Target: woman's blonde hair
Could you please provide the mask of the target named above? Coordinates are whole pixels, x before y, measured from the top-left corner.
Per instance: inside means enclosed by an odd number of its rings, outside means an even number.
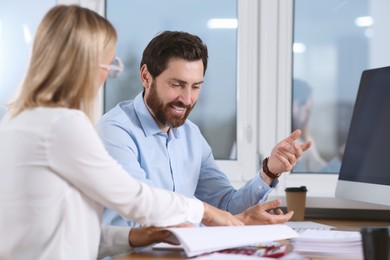
[[[115,49],[117,38],[116,31],[109,21],[91,10],[75,5],[57,5],[47,13],[38,27],[34,41],[29,67],[22,83],[20,92],[15,101],[10,104],[11,112],[14,116],[25,110],[39,106],[46,107],[63,107],[83,110],[92,121],[95,101],[99,88],[99,65],[106,56]]]

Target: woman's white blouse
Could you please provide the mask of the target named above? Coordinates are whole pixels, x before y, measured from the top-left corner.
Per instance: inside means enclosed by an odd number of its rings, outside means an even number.
[[[186,222],[197,223],[201,221],[204,208],[200,201],[183,197],[160,189],[154,189],[130,177],[114,159],[107,153],[92,124],[82,111],[62,108],[36,108],[22,113],[14,118],[5,115],[0,124],[0,259],[96,259],[101,231],[101,217],[103,206],[114,209],[124,216],[146,225],[164,226]]]

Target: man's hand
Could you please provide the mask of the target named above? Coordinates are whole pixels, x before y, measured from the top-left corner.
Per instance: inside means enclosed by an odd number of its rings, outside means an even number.
[[[290,171],[295,165],[297,161],[305,151],[309,149],[312,144],[311,141],[309,141],[303,144],[299,144],[296,142],[297,138],[301,135],[301,130],[297,129],[292,133],[285,139],[280,142],[273,148],[270,156],[268,160],[268,169],[273,173],[280,173]]]
[[[257,204],[247,209],[241,213],[235,216],[239,219],[246,225],[251,225],[274,224],[279,224],[284,223],[290,219],[295,212],[291,211],[286,214],[284,214],[282,210],[278,208],[281,204],[281,200],[278,199],[261,204]]]
[[[230,213],[226,211],[221,210],[210,205],[206,203],[204,203],[204,215],[202,221],[203,224],[207,226],[239,226],[244,225],[238,218],[234,216]]]

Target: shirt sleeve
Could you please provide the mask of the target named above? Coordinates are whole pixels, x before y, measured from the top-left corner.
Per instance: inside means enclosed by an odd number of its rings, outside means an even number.
[[[82,112],[78,113],[70,113],[59,116],[52,123],[51,130],[47,138],[48,152],[47,156],[51,167],[63,178],[87,196],[105,207],[114,209],[126,218],[133,219],[144,225],[167,226],[186,222],[197,223],[201,221],[204,209],[202,202],[163,190],[151,187],[129,176],[121,166],[107,153],[92,124]]]
[[[242,187],[239,190],[234,188],[225,174],[220,170],[215,161],[210,147],[204,138],[202,137],[203,146],[202,149],[202,162],[201,171],[198,184],[196,191],[196,197],[214,206],[228,211],[233,214],[237,214],[242,212],[246,209],[258,203],[266,201],[269,194],[273,191],[273,187],[277,186],[278,180],[272,182],[271,187],[265,182],[262,179],[258,173]]]

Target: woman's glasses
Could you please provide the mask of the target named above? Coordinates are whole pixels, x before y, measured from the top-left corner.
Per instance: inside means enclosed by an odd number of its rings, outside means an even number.
[[[124,68],[124,66],[122,62],[119,57],[115,57],[111,63],[112,64],[107,65],[105,64],[100,64],[100,68],[106,69],[109,73],[108,74],[109,77],[117,77],[123,72]]]

